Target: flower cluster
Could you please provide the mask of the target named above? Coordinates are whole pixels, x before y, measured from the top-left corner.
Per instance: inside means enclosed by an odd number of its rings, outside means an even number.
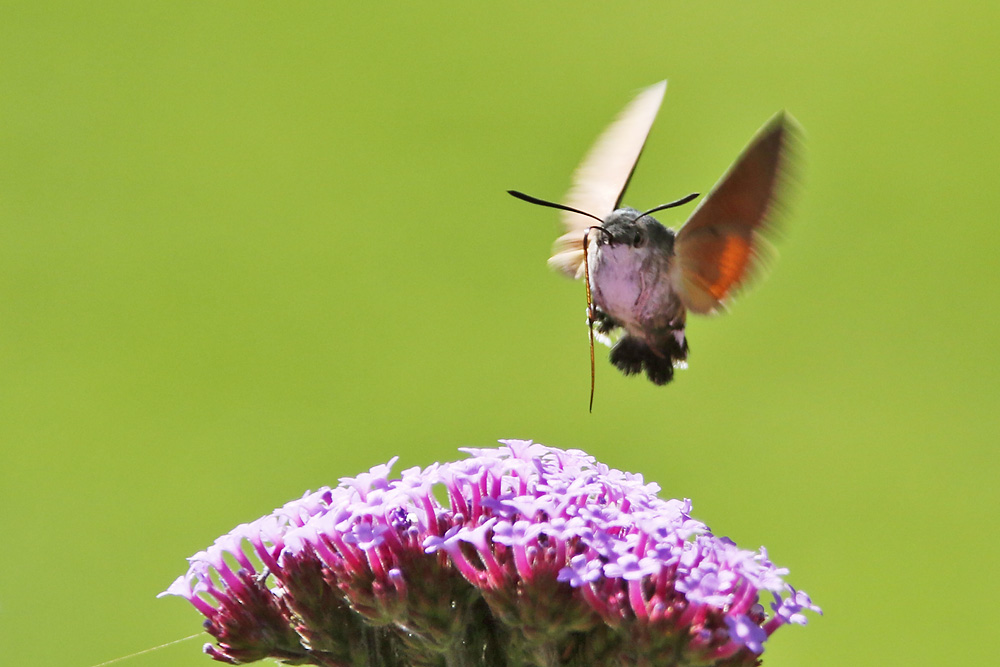
[[[772,564],[765,553],[743,550],[690,517],[690,500],[660,500],[657,486],[636,475],[611,469],[579,450],[567,451],[510,439],[497,449],[466,449],[466,460],[405,470],[396,480],[388,477],[395,460],[292,502],[253,523],[241,525],[190,559],[190,569],[163,593],[187,598],[206,618],[205,627],[218,643],[204,649],[218,661],[237,664],[269,657],[295,664],[348,665],[755,665],[773,631],[787,623],[805,624],[804,610],[820,611],[805,594],[783,582],[787,571]],[[769,615],[759,600],[763,592],[773,596]]]

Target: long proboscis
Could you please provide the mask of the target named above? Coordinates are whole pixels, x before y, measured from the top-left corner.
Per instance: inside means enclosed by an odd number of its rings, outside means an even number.
[[[587,307],[587,319],[589,334],[590,382],[590,395],[589,400],[588,413],[592,413],[595,390],[595,363],[594,340],[594,316],[590,281],[588,245],[589,235],[592,228],[588,228],[584,234],[583,241],[584,265]]]
[[[595,376],[594,327],[594,309],[590,279],[589,262],[589,233],[595,229],[607,234],[607,230],[602,226],[590,226],[584,232],[583,242],[585,285],[587,308],[587,317],[589,337],[590,374],[591,382],[588,412],[592,413],[595,390]]]

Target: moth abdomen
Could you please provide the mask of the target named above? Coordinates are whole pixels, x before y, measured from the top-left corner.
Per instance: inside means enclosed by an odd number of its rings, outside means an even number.
[[[642,339],[631,335],[625,335],[612,347],[609,357],[610,362],[627,376],[645,371],[649,380],[658,385],[664,385],[672,380],[675,366],[683,365],[689,350],[683,328],[669,330],[654,346]]]

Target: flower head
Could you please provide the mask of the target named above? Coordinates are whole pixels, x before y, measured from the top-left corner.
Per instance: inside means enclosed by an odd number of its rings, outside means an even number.
[[[691,501],[659,499],[657,485],[600,464],[582,451],[553,449],[529,441],[507,440],[497,449],[465,449],[468,459],[407,470],[390,479],[391,462],[292,502],[253,523],[242,525],[190,559],[190,569],[162,594],[186,597],[206,618],[206,629],[218,642],[205,648],[214,659],[235,664],[270,657],[297,664],[348,665],[356,663],[442,665],[461,653],[470,665],[485,655],[503,655],[509,665],[756,664],[767,640],[780,625],[806,622],[803,610],[821,612],[808,596],[783,582],[787,571],[772,564],[763,548],[757,552],[743,550],[690,517]],[[773,594],[770,618],[759,599],[762,592]],[[441,487],[449,502],[439,503],[434,490]]]

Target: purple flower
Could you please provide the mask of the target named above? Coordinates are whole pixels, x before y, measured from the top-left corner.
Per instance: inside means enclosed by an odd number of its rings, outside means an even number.
[[[394,460],[293,502],[252,523],[242,525],[189,559],[190,569],[162,594],[186,597],[206,619],[205,628],[217,641],[204,649],[216,660],[236,664],[270,657],[296,664],[339,665],[405,665],[483,664],[544,665],[700,664],[755,665],[773,631],[787,623],[805,624],[804,610],[820,613],[807,594],[784,583],[787,570],[772,565],[765,550],[745,551],[690,516],[690,500],[660,500],[658,487],[639,476],[611,469],[578,450],[562,450],[512,439],[496,449],[466,449],[466,460],[404,470],[399,478],[389,478]],[[768,617],[760,600],[761,592],[771,592],[773,616]]]

